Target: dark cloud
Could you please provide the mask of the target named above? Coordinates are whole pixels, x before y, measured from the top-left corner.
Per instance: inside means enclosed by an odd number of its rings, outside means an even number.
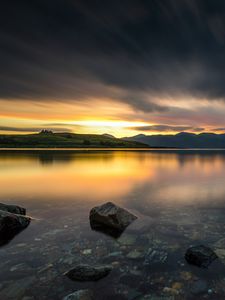
[[[44,127],[33,127],[29,128],[13,127],[4,126],[0,126],[0,131],[8,132],[6,131],[13,132],[28,132],[26,133],[39,132],[43,130],[43,129],[47,129],[51,130],[55,132],[71,132],[71,130],[67,128],[56,128],[52,127],[48,128]]]
[[[171,132],[171,131],[175,132],[186,131],[190,131],[201,132],[205,130],[205,129],[201,127],[183,126],[179,126],[161,125],[162,124],[158,125],[142,126],[129,128],[138,131],[150,131],[167,132]]]
[[[225,127],[220,127],[218,128],[213,128],[212,131],[225,131]]]
[[[167,108],[156,103],[156,97],[165,96],[177,97],[184,95],[212,99],[225,99],[225,2],[221,0],[126,0],[120,1],[74,0],[7,0],[0,3],[0,99],[25,99],[71,101],[81,101],[85,98],[96,97],[100,99],[107,97],[130,104],[134,109],[144,111],[161,111]]]

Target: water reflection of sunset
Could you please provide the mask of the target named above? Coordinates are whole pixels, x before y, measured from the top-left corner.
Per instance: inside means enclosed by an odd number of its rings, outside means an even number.
[[[142,168],[137,156],[131,153],[127,155],[124,153],[113,152],[113,153],[100,153],[92,155],[78,154],[73,155],[69,163],[63,162],[57,159],[51,164],[43,164],[34,157],[25,158],[18,156],[11,161],[1,156],[0,161],[1,166],[0,173],[0,187],[2,196],[33,196],[60,198],[74,197],[101,198],[101,199],[109,196],[114,197],[122,197],[124,194],[129,193],[135,184],[141,183],[144,180],[151,178],[151,169]],[[14,190],[11,189],[12,183],[14,183]]]
[[[144,152],[121,151],[90,152],[86,153],[74,152],[45,151],[47,152],[26,153],[22,152],[12,156],[3,152],[0,155],[0,195],[2,199],[9,198],[37,199],[42,200],[48,199],[79,200],[99,201],[115,199],[119,201],[141,192],[141,199],[145,204],[155,200],[161,203],[191,203],[195,201],[207,201],[209,197],[222,198],[225,194],[225,189],[222,178],[225,174],[225,155],[216,153],[205,153],[200,155],[196,153],[187,153],[180,151],[160,151]]]

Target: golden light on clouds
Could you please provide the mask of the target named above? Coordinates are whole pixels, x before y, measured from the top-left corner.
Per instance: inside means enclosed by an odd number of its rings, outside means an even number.
[[[85,120],[83,121],[78,121],[67,123],[73,125],[78,125],[90,127],[111,127],[120,128],[136,126],[144,126],[149,124],[145,122],[138,122],[120,121],[100,120]]]
[[[167,107],[166,111],[141,111],[123,102],[108,98],[102,99],[93,98],[80,101],[79,100],[69,101],[50,101],[20,100],[12,101],[0,99],[0,133],[14,134],[35,133],[45,128],[58,132],[64,132],[83,133],[102,134],[107,133],[119,137],[136,135],[141,133],[148,134],[175,134],[182,131],[187,131],[197,133],[210,131],[219,133],[224,132],[223,124],[225,109],[224,104],[218,101],[213,103],[203,99],[200,102],[193,98],[184,96],[178,99],[172,98],[155,98],[156,102]]]

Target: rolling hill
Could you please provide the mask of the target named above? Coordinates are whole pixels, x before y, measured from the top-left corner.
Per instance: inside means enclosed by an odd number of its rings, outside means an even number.
[[[106,135],[84,134],[62,133],[55,133],[45,131],[36,134],[16,135],[0,135],[0,148],[80,148],[78,147],[87,148],[95,147],[98,148],[137,148],[148,147],[147,145],[139,142],[133,141],[127,141],[110,136]]]

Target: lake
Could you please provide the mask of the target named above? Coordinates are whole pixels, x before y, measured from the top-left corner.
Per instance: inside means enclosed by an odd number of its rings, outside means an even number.
[[[205,299],[225,299],[225,150],[195,150],[101,151],[75,151],[19,150],[17,151],[0,151],[0,202],[20,205],[27,208],[27,212],[33,219],[29,227],[18,235],[8,244],[0,248],[0,300],[17,299],[30,300],[35,299],[58,300],[79,289],[91,289],[96,300],[129,300],[138,299],[142,300]],[[116,239],[100,232],[94,231],[90,228],[89,219],[90,208],[111,201],[125,208],[138,216],[138,220],[131,224],[120,237]],[[113,271],[106,277],[96,282],[83,283],[71,281],[63,274],[79,263],[105,263],[113,265]],[[220,257],[206,270],[187,264],[184,258],[185,252],[189,246],[203,244],[213,249]],[[146,265],[146,258],[150,248],[155,251],[155,260]]]

